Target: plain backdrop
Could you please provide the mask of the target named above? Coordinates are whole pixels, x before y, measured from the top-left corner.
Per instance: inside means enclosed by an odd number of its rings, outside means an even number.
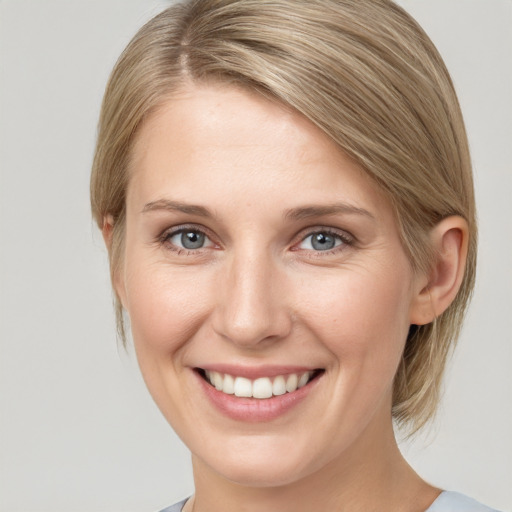
[[[105,249],[89,215],[88,182],[100,103],[107,76],[119,53],[140,25],[171,2],[139,0],[0,0],[0,337],[0,510],[7,512],[155,511],[193,492],[189,455],[161,416],[143,386],[131,349],[126,354],[116,343]],[[445,396],[436,422],[430,430],[402,446],[407,457],[424,478],[441,487],[461,491],[502,510],[512,510],[512,137],[512,2],[508,0],[401,0],[401,4],[415,16],[437,44],[453,76],[466,119],[474,163],[481,233],[477,288],[460,344],[449,368]]]

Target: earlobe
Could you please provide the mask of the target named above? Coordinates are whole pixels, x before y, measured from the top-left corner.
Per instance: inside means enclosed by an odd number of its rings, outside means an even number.
[[[412,303],[410,323],[418,325],[428,324],[438,317],[448,308],[455,298],[461,285],[465,270],[467,256],[469,232],[466,220],[459,216],[451,216],[444,219],[433,228],[430,234],[431,243],[435,254],[434,261],[430,273],[427,277],[425,286],[421,287]]]

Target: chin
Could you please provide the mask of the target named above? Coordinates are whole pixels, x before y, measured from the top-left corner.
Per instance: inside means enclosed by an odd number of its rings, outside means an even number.
[[[217,464],[217,467],[213,468],[219,475],[233,483],[246,487],[264,488],[281,487],[294,483],[302,478],[301,469],[294,464],[291,465],[278,463],[275,459],[260,461],[246,461],[239,459],[235,461],[224,461],[221,465]]]
[[[293,483],[314,472],[323,465],[322,461],[308,460],[307,451],[301,450],[300,443],[275,439],[241,439],[239,443],[234,443],[222,451],[221,457],[216,450],[212,453],[198,454],[194,458],[201,465],[205,464],[218,475],[222,478],[239,485],[249,487],[267,488],[285,486]]]

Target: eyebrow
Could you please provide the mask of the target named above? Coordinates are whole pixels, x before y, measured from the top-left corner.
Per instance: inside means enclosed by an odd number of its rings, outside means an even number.
[[[212,213],[206,208],[202,206],[164,199],[150,202],[145,205],[141,213],[147,213],[147,212],[163,210],[173,212],[178,211],[183,213],[205,217],[213,217]]]
[[[368,210],[345,203],[334,203],[336,204],[324,205],[314,205],[290,209],[285,214],[285,218],[293,220],[301,220],[313,217],[318,217],[339,214],[361,215],[369,218],[375,221],[375,217]]]
[[[314,217],[318,217],[339,214],[362,215],[374,220],[376,218],[368,210],[345,203],[336,203],[328,205],[312,205],[290,209],[286,211],[284,217],[290,220],[302,220]],[[212,213],[206,208],[202,206],[165,199],[160,199],[146,204],[143,209],[142,213],[161,210],[174,212],[177,211],[188,214],[204,217],[213,217]]]

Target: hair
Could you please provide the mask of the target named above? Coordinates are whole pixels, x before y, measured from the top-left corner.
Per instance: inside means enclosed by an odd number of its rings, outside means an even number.
[[[475,208],[470,157],[462,115],[450,76],[437,50],[420,26],[402,9],[389,0],[192,0],[171,6],[144,25],[122,53],[107,84],[99,122],[99,130],[91,180],[91,200],[93,216],[101,229],[107,217],[113,224],[110,263],[112,280],[122,263],[126,200],[131,153],[138,132],[148,116],[171,98],[174,92],[191,83],[223,83],[237,85],[295,109],[326,133],[347,154],[355,160],[388,197],[394,209],[403,246],[414,271],[429,272],[434,256],[428,233],[442,219],[452,215],[462,216],[469,225],[469,246],[464,278],[457,296],[448,309],[430,324],[411,327],[394,383],[392,414],[399,425],[407,426],[411,435],[433,417],[440,397],[442,376],[447,358],[456,341],[474,284],[477,242]],[[125,341],[122,305],[115,295],[116,313],[120,336]]]

